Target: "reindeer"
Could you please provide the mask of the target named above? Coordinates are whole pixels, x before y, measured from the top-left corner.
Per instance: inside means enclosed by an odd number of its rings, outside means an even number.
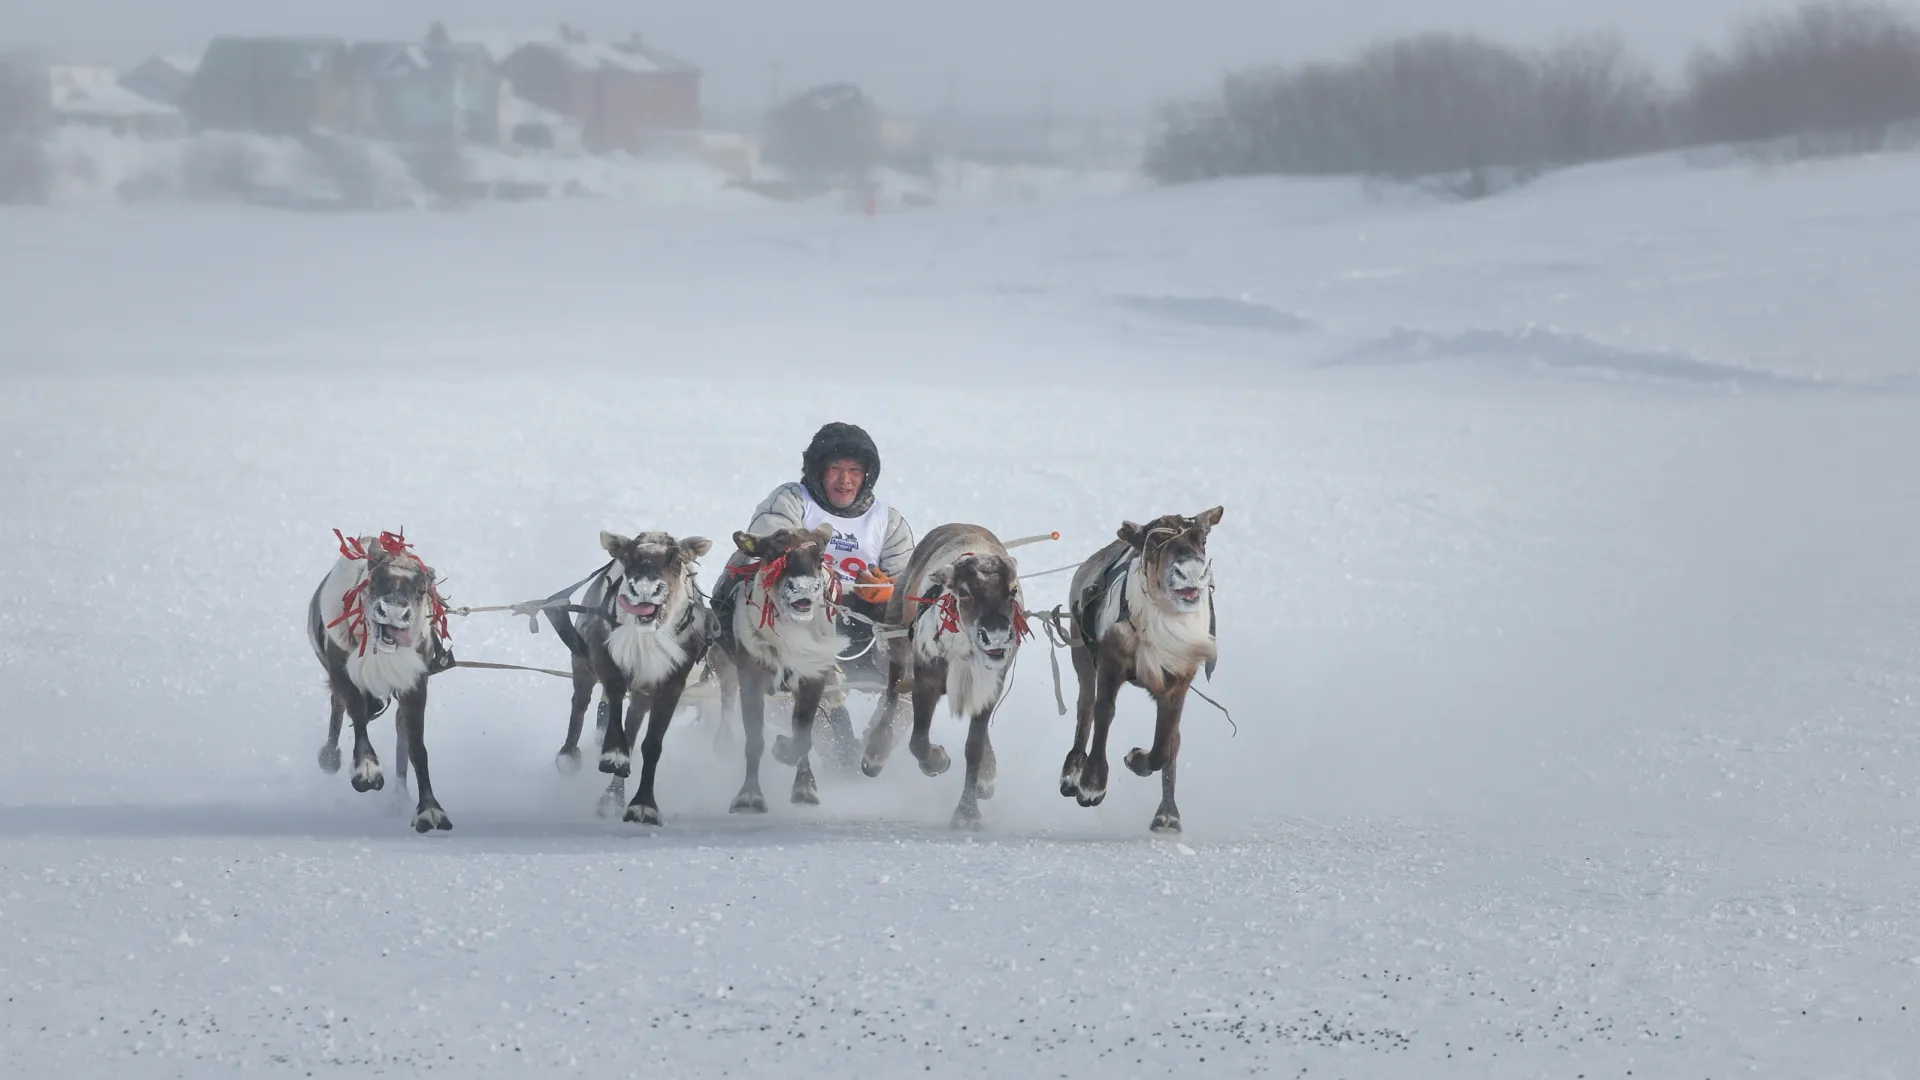
[[[778,685],[792,684],[792,738],[776,744],[775,759],[797,767],[790,801],[803,805],[818,805],[819,797],[811,765],[812,724],[828,678],[847,642],[836,631],[832,610],[838,582],[824,558],[825,545],[833,538],[831,525],[812,530],[784,529],[763,537],[737,531],[733,537],[738,549],[751,560],[728,569],[743,581],[732,611],[730,632],[723,633],[716,671],[725,688],[737,680],[745,745],[746,779],[730,807],[732,813],[766,813],[768,808],[758,780],[760,758],[764,747],[764,713],[767,694]]]
[[[560,626],[560,615],[550,610],[548,616],[573,651],[573,693],[566,740],[555,761],[562,772],[576,772],[580,766],[579,738],[596,681],[602,687],[607,721],[601,733],[600,771],[614,776],[599,804],[598,813],[608,817],[625,799],[625,779],[631,775],[631,756],[643,722],[651,712],[644,743],[639,744],[643,762],[640,784],[624,815],[625,822],[662,825],[653,787],[664,738],[691,672],[706,654],[712,615],[695,585],[695,560],[709,551],[712,543],[704,537],[675,538],[663,532],[647,532],[631,538],[603,531],[599,541],[614,561],[591,583],[572,628]],[[622,726],[622,700],[632,693]]]
[[[949,524],[935,528],[923,537],[888,606],[887,622],[908,628],[907,636],[889,640],[888,691],[865,737],[862,772],[877,777],[892,751],[900,688],[911,675],[913,727],[908,746],[926,776],[940,776],[951,766],[948,752],[928,738],[934,709],[944,694],[953,714],[971,720],[966,747],[966,774],[960,801],[950,821],[954,829],[980,829],[982,822],[978,801],[994,795],[997,766],[988,728],[1027,630],[1016,562],[991,532],[975,525]]]
[[[341,767],[340,739],[343,713],[351,718],[354,731],[352,787],[360,793],[385,787],[385,776],[367,734],[367,724],[398,698],[396,757],[400,793],[404,794],[409,759],[418,778],[419,795],[411,826],[420,833],[451,829],[452,823],[433,795],[423,734],[429,676],[453,665],[446,646],[445,606],[437,590],[434,572],[394,533],[348,539],[336,530],[342,554],[310,600],[307,623],[310,643],[327,674],[331,696],[329,735],[318,756],[321,770],[332,775]]]
[[[1206,547],[1209,532],[1222,518],[1223,508],[1217,506],[1194,517],[1167,514],[1142,526],[1126,521],[1118,531],[1118,539],[1083,563],[1072,580],[1071,615],[1077,634],[1070,654],[1079,685],[1075,742],[1064,763],[1059,792],[1085,806],[1099,805],[1106,795],[1108,777],[1107,740],[1119,687],[1124,682],[1143,687],[1156,702],[1158,711],[1153,750],[1132,749],[1125,757],[1126,767],[1142,777],[1161,772],[1163,798],[1150,826],[1155,833],[1179,833],[1182,824],[1175,800],[1175,778],[1183,703],[1194,677],[1217,658],[1212,605],[1213,574]]]

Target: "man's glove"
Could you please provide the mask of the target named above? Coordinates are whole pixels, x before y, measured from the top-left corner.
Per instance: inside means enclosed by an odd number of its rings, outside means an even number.
[[[861,572],[855,580],[855,593],[862,601],[873,604],[881,604],[890,600],[893,590],[892,579],[885,573],[877,568],[869,567]]]

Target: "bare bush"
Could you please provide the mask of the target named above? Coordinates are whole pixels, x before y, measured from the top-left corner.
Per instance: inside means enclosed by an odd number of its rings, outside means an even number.
[[[1545,54],[1539,65],[1539,132],[1543,142],[1541,154],[1551,164],[1564,165],[1603,160],[1653,150],[1670,144],[1673,137],[1670,102],[1650,68],[1629,54],[1619,39],[1610,35],[1595,35],[1572,40]]]
[[[1227,78],[1217,100],[1168,109],[1146,159],[1149,174],[1168,181],[1253,173],[1371,175],[1406,180],[1418,178],[1464,198],[1490,194],[1549,167],[1644,150],[1664,140],[1664,105],[1652,75],[1611,38],[1582,39],[1540,56],[1464,35],[1430,34],[1388,41],[1365,50],[1349,62],[1240,73]]]
[[[1740,29],[1726,54],[1702,53],[1694,59],[1686,102],[1689,135],[1701,142],[1748,142],[1794,136],[1821,136],[1813,141],[1844,152],[1877,149],[1889,127],[1920,116],[1920,24],[1892,7],[1853,0],[1820,0],[1786,15],[1753,20]]]

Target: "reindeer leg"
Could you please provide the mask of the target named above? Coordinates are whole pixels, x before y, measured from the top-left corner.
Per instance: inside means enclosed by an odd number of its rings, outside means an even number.
[[[597,805],[596,811],[600,817],[607,818],[620,813],[627,802],[625,779],[631,772],[631,760],[633,748],[638,741],[641,728],[647,717],[653,696],[645,691],[635,691],[626,703],[624,719],[610,719],[608,735],[603,736],[603,744],[610,739],[620,741],[627,766],[626,771],[617,771]]]
[[[1097,677],[1097,665],[1093,654],[1086,648],[1077,645],[1070,648],[1070,658],[1075,671],[1078,689],[1076,716],[1075,742],[1064,762],[1060,782],[1060,792],[1063,797],[1076,798],[1080,795],[1080,780],[1086,764],[1086,749],[1093,725]]]
[[[367,734],[367,726],[378,703],[374,702],[348,679],[343,666],[329,670],[335,695],[343,699],[348,719],[352,722],[354,734],[351,783],[355,791],[362,792],[382,789],[385,785],[385,777]]]
[[[982,797],[981,780],[983,763],[991,752],[988,731],[993,711],[990,707],[972,718],[965,750],[966,760],[966,777],[960,801],[951,820],[951,826],[956,829],[979,830],[982,826],[982,819],[977,800]]]
[[[612,678],[602,673],[603,700],[609,705],[610,718],[602,738],[602,749],[598,767],[601,772],[624,778],[630,775],[630,755],[625,730],[620,720],[626,693],[626,677],[615,674]]]
[[[686,682],[686,673],[682,672],[678,679],[671,679],[656,690],[652,697],[651,714],[644,741],[640,746],[643,762],[639,786],[633,801],[627,808],[624,818],[626,822],[659,826],[663,823],[654,792],[656,772],[665,737],[676,710]]]
[[[400,814],[406,813],[408,772],[410,761],[410,733],[403,710],[395,709],[395,750],[394,755],[395,785],[389,797],[391,801],[391,813]]]
[[[555,759],[555,768],[562,773],[569,775],[577,773],[581,767],[581,752],[578,745],[584,724],[585,714],[592,700],[594,677],[587,657],[575,656],[572,662],[573,690],[566,738]]]
[[[861,769],[866,776],[874,777],[879,775],[891,753],[895,742],[894,727],[900,699],[897,692],[901,680],[905,677],[907,646],[905,638],[888,641],[889,653],[889,665],[887,683],[881,702],[864,736]]]
[[[1107,744],[1110,727],[1115,715],[1117,693],[1123,681],[1122,664],[1115,658],[1103,652],[1098,661],[1096,675],[1096,691],[1093,712],[1094,727],[1091,744],[1080,778],[1078,800],[1081,806],[1097,806],[1103,801],[1107,791],[1108,771]]]
[[[975,787],[978,799],[989,800],[995,795],[997,776],[997,757],[989,733],[985,738],[985,744]]]
[[[1135,746],[1126,756],[1125,763],[1130,770],[1142,777],[1149,776],[1171,763],[1179,742],[1179,728],[1185,699],[1191,679],[1171,680],[1155,697],[1157,708],[1155,738],[1151,753]]]
[[[420,833],[452,829],[451,822],[432,792],[427,751],[424,745],[424,718],[427,699],[427,681],[422,679],[417,689],[401,696],[398,703],[397,722],[406,732],[405,740],[419,789],[418,803],[412,821],[413,828]]]
[[[950,768],[951,762],[950,756],[944,748],[930,741],[930,728],[935,708],[945,692],[947,665],[944,661],[916,665],[912,691],[913,727],[909,740],[909,748],[926,776],[940,776]]]
[[[710,661],[718,689],[720,720],[713,734],[713,751],[717,757],[723,757],[734,752],[734,730],[740,723],[740,682],[735,668],[718,648],[709,651]],[[703,722],[709,715],[710,705],[703,702],[700,706]]]
[[[1161,769],[1163,797],[1150,826],[1151,831],[1156,833],[1179,834],[1182,830],[1180,813],[1175,801],[1175,783],[1177,754],[1180,743],[1180,734],[1177,725],[1170,738],[1168,756],[1164,765]]]
[[[791,797],[792,803],[800,805],[819,805],[817,786],[810,762],[814,721],[825,686],[825,679],[806,679],[798,682],[793,691],[792,748],[796,761],[796,772]]]
[[[764,716],[767,675],[757,664],[749,662],[740,669],[740,701],[744,739],[746,773],[743,785],[730,806],[731,813],[767,813],[768,807],[759,783],[759,766],[764,747]]]
[[[318,763],[322,771],[328,774],[337,773],[341,765],[341,755],[339,744],[346,706],[344,697],[329,684],[330,701],[329,733],[326,741],[320,749],[318,755]]]

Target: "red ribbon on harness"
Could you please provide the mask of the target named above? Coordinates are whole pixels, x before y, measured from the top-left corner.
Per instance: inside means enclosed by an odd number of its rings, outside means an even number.
[[[778,614],[773,599],[773,591],[784,575],[787,564],[787,555],[783,554],[778,558],[769,562],[753,560],[738,566],[728,566],[728,572],[737,579],[749,579],[758,574],[765,596],[759,606],[761,613],[759,628],[764,629],[774,626]]]
[[[1017,596],[1013,609],[1012,620],[1016,641],[1024,640],[1033,637],[1022,604]]]
[[[940,629],[936,634],[945,632],[958,633],[960,629],[956,595],[950,591],[941,593],[937,598],[929,597],[908,596],[908,600],[925,605],[934,605],[938,607],[941,621]]]
[[[753,560],[738,566],[728,566],[728,572],[737,579],[750,579],[758,572],[765,597],[759,606],[761,613],[759,628],[764,629],[775,626],[777,611],[774,602],[774,590],[784,577],[788,562],[788,554],[782,554],[779,558],[765,563]],[[842,594],[842,587],[837,573],[828,573],[826,591],[830,618],[837,620]]]
[[[391,556],[404,556],[412,559],[430,581],[428,596],[430,607],[429,624],[442,641],[450,639],[447,608],[439,592],[434,572],[399,534],[382,530],[377,540],[378,546]],[[347,621],[349,641],[358,640],[359,654],[364,657],[371,636],[368,632],[364,604],[370,577],[343,593],[341,615],[326,625],[329,630]],[[334,532],[340,543],[339,551],[345,559],[356,561],[369,559],[369,553],[358,538],[348,538],[336,527]]]

